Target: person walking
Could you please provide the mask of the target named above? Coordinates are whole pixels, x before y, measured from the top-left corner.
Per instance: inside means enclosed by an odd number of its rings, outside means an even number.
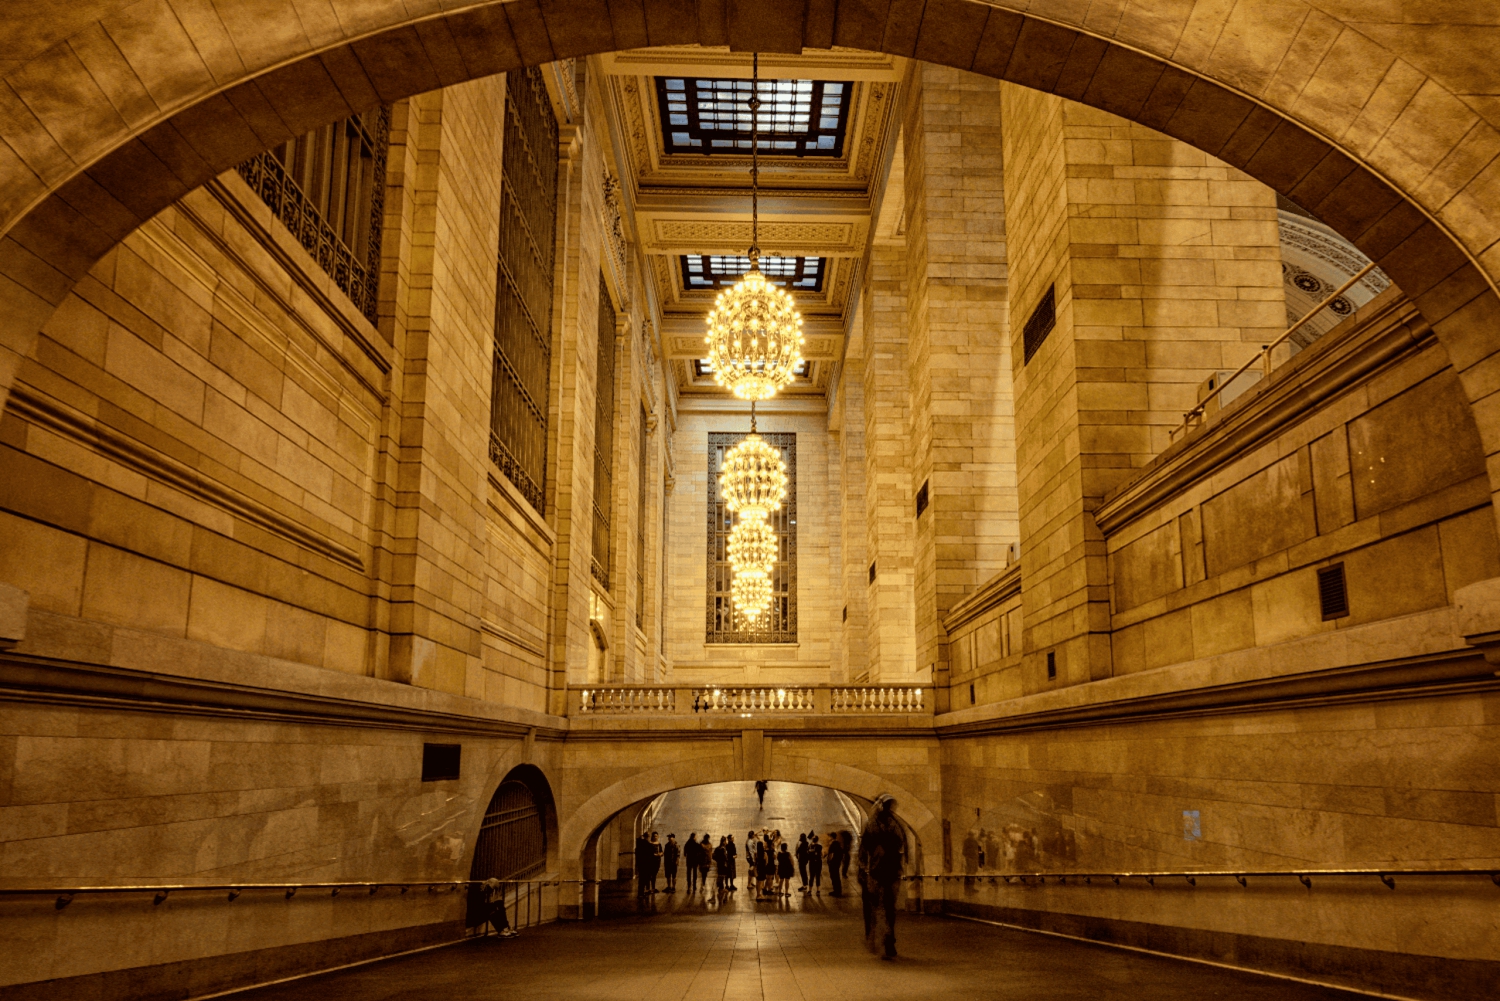
[[[896,801],[887,794],[877,797],[874,809],[861,834],[858,873],[861,891],[867,946],[873,951],[879,951],[887,960],[896,958],[895,932],[896,894],[903,871],[907,846],[904,831],[895,813]]]
[[[683,846],[683,856],[682,860],[687,872],[687,885],[686,889],[689,894],[693,893],[696,888],[701,847],[696,839],[696,834],[691,831]]]
[[[709,834],[705,831],[700,847],[699,858],[700,872],[699,879],[700,889],[706,890],[708,870],[713,856]]]
[[[821,882],[823,867],[823,848],[816,835],[812,835],[809,842],[808,854],[809,889],[817,895],[821,895]]]
[[[800,834],[795,856],[800,879],[799,892],[806,892],[808,884],[808,843],[806,834]]]
[[[782,842],[779,847],[777,858],[777,891],[781,897],[790,897],[789,885],[790,881],[795,872],[794,862],[786,843]]]
[[[670,893],[675,893],[678,868],[681,850],[675,839],[675,834],[669,833],[665,844],[662,848],[662,858],[665,875],[665,892]]]
[[[841,840],[836,832],[830,832],[826,858],[829,876],[832,887],[831,896],[838,897],[844,897],[843,889],[842,868],[844,860],[844,848]]]
[[[841,875],[844,883],[848,883],[851,860],[854,853],[854,840],[852,832],[845,829],[839,833],[843,849],[841,868]]]
[[[755,789],[758,799],[760,808],[763,809],[765,795],[768,788],[768,782],[763,779],[755,781]]]

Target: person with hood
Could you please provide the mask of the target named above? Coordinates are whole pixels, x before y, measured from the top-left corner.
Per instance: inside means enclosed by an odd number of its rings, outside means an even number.
[[[895,813],[896,801],[886,793],[876,798],[874,808],[861,833],[858,875],[861,891],[867,945],[872,951],[879,951],[887,961],[896,957],[895,934],[896,895],[903,871],[907,845],[904,831]]]

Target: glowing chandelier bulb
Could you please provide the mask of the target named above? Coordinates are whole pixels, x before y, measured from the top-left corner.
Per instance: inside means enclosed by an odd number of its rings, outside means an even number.
[[[755,573],[736,574],[731,583],[731,597],[737,611],[749,622],[754,623],[771,608],[772,588],[769,576]]]
[[[764,520],[768,514],[779,509],[786,497],[788,482],[786,467],[779,450],[753,432],[725,454],[719,478],[720,493],[728,510],[746,521]]]
[[[739,520],[732,530],[727,541],[727,556],[735,574],[748,573],[768,574],[776,561],[779,547],[776,531],[763,519]]]
[[[791,384],[802,361],[802,320],[789,293],[767,281],[758,268],[757,257],[752,257],[751,269],[731,288],[720,293],[707,318],[707,352],[717,383],[742,400],[767,400]]]

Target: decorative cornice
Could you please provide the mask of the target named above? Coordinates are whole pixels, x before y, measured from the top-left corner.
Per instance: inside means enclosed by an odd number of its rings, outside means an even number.
[[[1020,594],[1022,585],[1021,564],[1017,562],[997,574],[949,610],[943,621],[944,628],[950,636],[958,629],[988,612],[997,608],[1007,600]]]
[[[1434,335],[1418,308],[1394,287],[1359,310],[1341,330],[1335,329],[1284,365],[1152,461],[1133,479],[1109,495],[1095,511],[1095,520],[1106,537],[1266,442],[1400,359],[1423,349]]]
[[[23,383],[17,383],[10,394],[9,412],[46,431],[107,458],[144,477],[177,490],[307,550],[317,553],[361,574],[365,572],[364,560],[352,549],[168,455],[43,394]]]

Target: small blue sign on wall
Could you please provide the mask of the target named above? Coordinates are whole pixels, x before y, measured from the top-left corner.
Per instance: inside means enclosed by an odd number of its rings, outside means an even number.
[[[1194,841],[1202,839],[1200,816],[1200,810],[1184,810],[1182,814],[1183,828],[1183,836],[1185,840]]]

